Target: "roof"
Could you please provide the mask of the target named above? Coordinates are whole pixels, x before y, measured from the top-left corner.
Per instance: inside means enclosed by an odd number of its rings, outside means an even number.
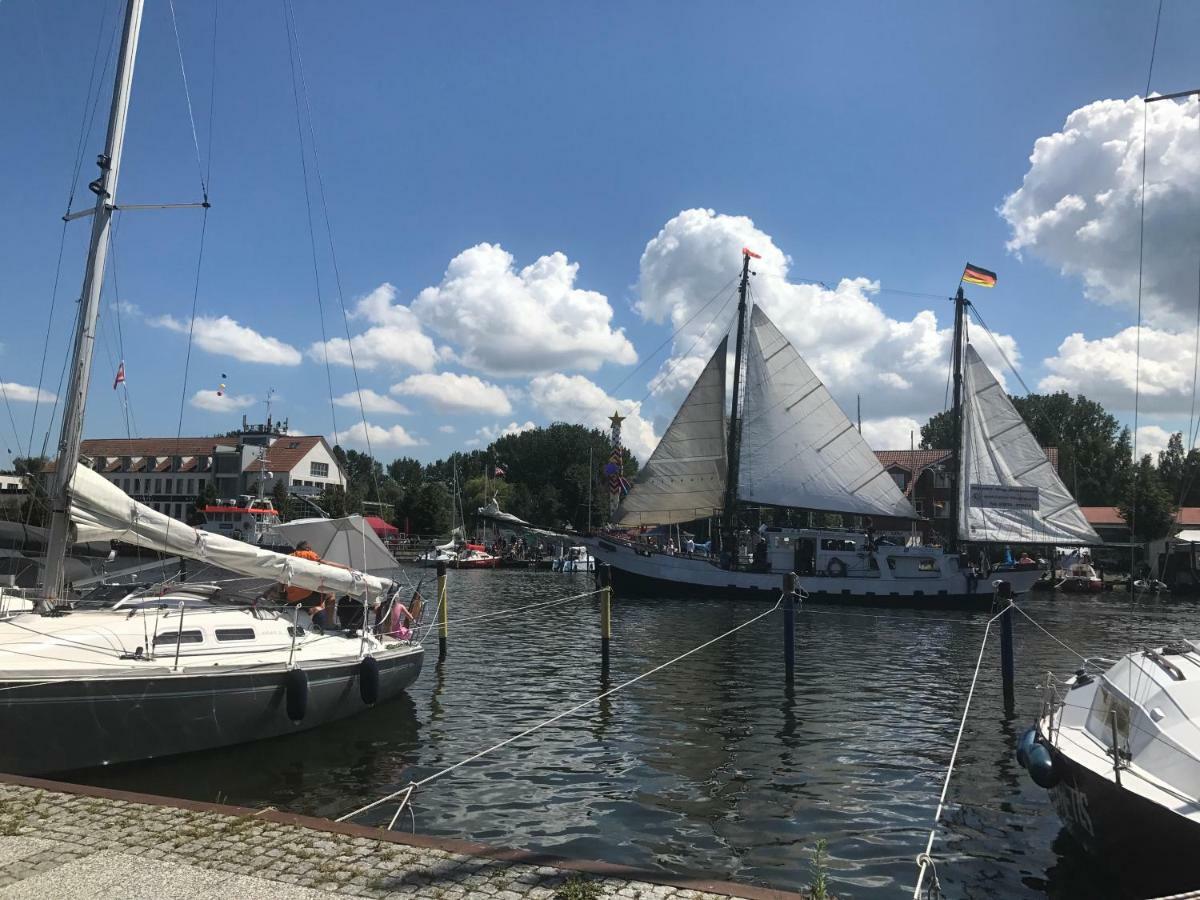
[[[276,472],[291,472],[316,445],[324,443],[322,436],[306,436],[282,435],[272,444],[265,455],[265,465],[268,470]],[[257,472],[263,464],[256,456],[247,461],[243,471],[248,472]]]
[[[211,455],[217,446],[233,448],[237,446],[237,438],[209,437],[148,437],[146,438],[89,439],[81,441],[80,454],[91,457],[145,457],[202,456]]]
[[[1093,526],[1125,526],[1126,522],[1117,507],[1109,506],[1090,506],[1081,508],[1089,524]],[[1200,507],[1180,507],[1176,513],[1175,524],[1182,527],[1189,527],[1200,526]]]
[[[394,534],[399,532],[398,528],[388,523],[380,517],[374,516],[367,516],[364,521],[378,534]]]

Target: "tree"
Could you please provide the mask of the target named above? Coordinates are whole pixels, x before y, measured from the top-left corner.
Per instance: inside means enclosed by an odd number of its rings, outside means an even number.
[[[1166,537],[1170,532],[1175,522],[1176,508],[1174,501],[1153,463],[1151,455],[1146,453],[1125,483],[1125,487],[1119,507],[1120,514],[1130,526],[1133,539],[1138,542],[1146,543]]]
[[[282,522],[288,521],[291,516],[291,503],[289,494],[285,485],[282,480],[276,480],[272,492],[272,503]]]
[[[920,444],[921,449],[950,449],[954,447],[953,426],[953,416],[951,411],[942,411],[932,416],[926,424],[920,428],[921,439]]]

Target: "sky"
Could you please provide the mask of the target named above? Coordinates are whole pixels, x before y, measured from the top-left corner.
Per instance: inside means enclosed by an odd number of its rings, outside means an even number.
[[[212,210],[128,210],[117,213],[84,435],[90,437],[212,435],[273,414],[297,433],[318,433],[386,460],[405,454],[429,461],[552,420],[604,427],[615,408],[626,414],[625,443],[644,460],[733,318],[732,289],[743,245],[761,253],[751,291],[852,416],[861,399],[864,434],[876,449],[905,448],[922,422],[944,408],[953,294],[965,261],[997,271],[998,287],[968,292],[996,339],[972,325],[970,338],[1010,390],[1083,392],[1133,426],[1137,370],[1139,451],[1154,450],[1190,422],[1200,263],[1200,117],[1195,99],[1143,105],[1158,2],[768,3],[416,4],[178,0],[176,32],[167,0],[147,0],[117,204],[197,202],[205,177]],[[0,224],[0,381],[5,388],[0,465],[58,440],[50,420],[67,354],[86,251],[88,219],[62,224],[63,211],[87,207],[112,84],[105,62],[119,16],[119,1],[2,0],[0,17],[0,104],[9,177]],[[1161,94],[1200,86],[1189,38],[1200,25],[1200,6],[1165,0],[1150,87]],[[1145,239],[1140,243],[1143,150],[1146,176]],[[1136,366],[1140,244],[1141,363]],[[123,358],[127,383],[111,388]]]

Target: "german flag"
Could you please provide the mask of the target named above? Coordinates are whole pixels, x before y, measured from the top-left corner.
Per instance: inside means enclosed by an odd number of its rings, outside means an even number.
[[[995,286],[997,281],[997,277],[996,273],[968,263],[965,267],[961,280],[965,283],[991,288]]]

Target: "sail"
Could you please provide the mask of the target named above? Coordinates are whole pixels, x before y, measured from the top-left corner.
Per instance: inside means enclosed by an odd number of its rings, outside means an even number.
[[[337,518],[304,518],[272,526],[271,532],[293,548],[306,540],[323,561],[367,572],[393,572],[396,568],[396,558],[360,514]]]
[[[752,310],[747,357],[745,408],[742,426],[738,498],[749,502],[856,514],[917,518],[909,502],[817,376],[758,306]]]
[[[274,580],[284,584],[327,593],[361,596],[372,599],[385,593],[392,585],[391,581],[354,570],[282,554],[217,534],[195,529],[136,501],[102,476],[84,465],[77,465],[72,482],[72,517],[78,541],[119,540],[164,553],[198,560],[248,576]]]
[[[728,338],[723,338],[649,459],[640,470],[630,491],[618,508],[616,523],[625,526],[675,524],[707,517],[722,507],[726,476],[725,374]]]
[[[959,488],[959,537],[964,540],[1006,543],[1069,544],[1098,544],[1102,541],[1088,523],[1047,456],[996,379],[970,344],[965,347],[962,410],[962,464]]]

